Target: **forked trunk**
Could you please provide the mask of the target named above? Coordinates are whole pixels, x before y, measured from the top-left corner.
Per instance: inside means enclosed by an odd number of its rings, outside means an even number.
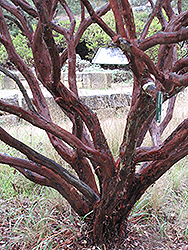
[[[0,126],[0,140],[22,153],[22,158],[10,155],[5,152],[0,152],[0,163],[9,165],[15,168],[32,181],[38,184],[53,187],[64,197],[79,215],[92,220],[93,234],[95,242],[100,245],[120,236],[125,236],[128,217],[133,207],[148,187],[158,179],[171,167],[178,161],[188,154],[188,119],[185,119],[164,141],[162,134],[172,117],[175,101],[175,95],[188,86],[188,56],[177,48],[188,40],[188,10],[182,11],[181,6],[181,0],[178,0],[178,14],[174,12],[174,7],[169,0],[157,0],[154,7],[153,1],[149,0],[152,10],[146,21],[142,32],[138,32],[135,23],[133,10],[129,0],[109,0],[107,4],[97,10],[92,8],[92,1],[86,0],[80,0],[80,16],[77,20],[66,0],[33,0],[31,6],[30,1],[14,0],[9,1],[0,0],[0,43],[5,49],[11,62],[24,77],[32,94],[32,102],[24,86],[17,77],[1,67],[0,70],[15,81],[24,97],[27,108],[22,107],[0,100],[0,111],[14,115],[43,130],[47,133],[51,144],[58,154],[60,158],[68,164],[72,170],[68,170],[58,163],[46,157],[38,150],[34,150],[29,143],[25,144]],[[113,155],[97,116],[79,97],[79,91],[77,87],[76,62],[76,47],[83,34],[93,22],[97,24],[106,34],[112,40],[112,44],[120,49],[126,56],[134,76],[133,83],[132,99],[129,112],[125,119],[125,127],[119,147],[119,153],[116,160]],[[10,21],[18,26],[19,32],[27,42],[32,51],[35,74],[19,53],[10,31]],[[72,133],[69,128],[65,129],[53,121],[48,103],[43,92],[44,88],[48,90],[62,113],[67,116],[72,124]],[[156,108],[159,119],[162,108],[162,103],[170,99],[165,118],[159,123],[160,119],[155,120]],[[67,15],[69,22],[60,22],[55,18],[60,6]],[[114,19],[113,29],[102,17],[112,8]],[[62,66],[68,61],[68,86],[62,82]],[[61,36],[67,45],[63,52],[59,54],[57,42]],[[143,146],[145,135],[149,130],[154,145]],[[151,25],[157,17],[160,28],[153,29]],[[151,56],[150,49],[157,45],[156,55]],[[109,107],[110,104],[107,97],[104,107]],[[114,98],[112,102],[122,102]],[[34,22],[30,23],[30,17]]]

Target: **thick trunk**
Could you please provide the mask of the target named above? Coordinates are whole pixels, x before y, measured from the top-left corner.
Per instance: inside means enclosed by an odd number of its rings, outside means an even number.
[[[108,206],[109,199],[107,198],[105,201],[101,202],[102,204],[101,206],[99,202],[99,206],[95,209],[95,219],[93,229],[93,235],[94,239],[97,244],[101,245],[116,238],[123,237],[127,234],[127,222],[129,215],[135,204],[139,199],[143,193],[134,185],[134,190],[130,189],[122,199],[119,199],[119,195],[117,195],[113,203],[117,205],[116,206],[113,210],[110,211],[106,209],[106,206]]]

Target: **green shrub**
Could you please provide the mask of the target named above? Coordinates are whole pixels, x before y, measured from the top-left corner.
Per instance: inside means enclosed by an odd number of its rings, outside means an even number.
[[[85,41],[88,48],[90,52],[87,58],[88,60],[92,60],[92,59],[99,47],[110,47],[114,45],[108,35],[96,24],[92,24],[84,33],[80,41]],[[10,31],[11,35],[13,38],[13,42],[19,55],[31,66],[33,65],[33,60],[31,50],[28,45],[26,38],[22,35],[18,28],[13,25]],[[135,11],[134,13],[136,28],[138,39],[148,18],[150,11],[146,10],[147,11]],[[152,35],[156,33],[161,30],[161,26],[157,18],[154,19],[150,27],[148,32],[147,37]],[[110,10],[103,18],[103,19],[111,29],[115,30],[115,24],[113,14]],[[66,42],[63,36],[54,31],[54,36],[56,43],[59,48],[66,48]],[[159,45],[157,45],[147,50],[146,52],[151,58],[155,62],[157,61],[157,57]],[[0,45],[0,61],[4,64],[8,60],[6,51],[2,45]],[[178,47],[178,55],[187,54],[187,45],[182,47],[182,43]],[[69,28],[70,23],[69,19],[68,21],[59,21],[58,24],[65,28]],[[78,1],[74,5],[72,0],[70,0],[70,5],[71,3],[72,7],[78,8],[76,6]],[[187,6],[186,1],[182,1],[182,6],[183,8]],[[79,21],[77,20],[76,28],[75,29],[75,33],[77,30],[79,25]],[[81,69],[86,68],[81,66],[77,67]],[[97,1],[94,1],[95,4],[98,4]]]
[[[33,57],[31,48],[28,46],[28,42],[25,36],[22,35],[20,31],[19,31],[16,37],[13,38],[13,43],[17,51],[17,52],[22,58],[29,66],[32,66],[33,62]]]
[[[96,24],[92,24],[84,33],[81,39],[81,41],[85,41],[87,46],[90,51],[90,52],[87,58],[88,60],[92,60],[93,57],[99,47],[110,47],[112,44],[112,42],[108,35]],[[110,28],[115,29],[115,24],[113,14],[112,12],[108,12],[103,18],[104,20]],[[66,46],[66,42],[63,36],[62,35],[55,32],[54,31],[55,40],[58,46],[62,48],[65,48]],[[67,29],[70,24],[70,22],[68,21],[59,21],[58,24]],[[77,31],[79,24],[78,20],[76,25],[75,32]]]
[[[5,47],[1,44],[0,45],[0,60],[2,64],[6,63],[6,62],[8,58],[8,57]]]
[[[146,24],[149,13],[148,11],[144,12],[136,12],[135,14],[136,26],[136,30],[138,38],[140,37],[141,33],[143,30],[143,28],[145,25]],[[161,26],[158,19],[156,18],[154,18],[154,19],[150,26],[148,33],[146,37],[150,37],[151,36],[159,31],[161,31]],[[159,45],[157,45],[147,50],[146,52],[155,63],[157,61],[157,57],[158,53]]]
[[[19,30],[16,36],[12,36],[12,40],[14,45],[17,52],[20,56],[29,66],[33,66],[33,57],[31,49],[28,45],[28,41],[27,41],[26,37],[21,34],[21,30],[20,32]],[[6,64],[6,63],[8,60],[8,58],[6,50],[4,46],[2,45],[0,45],[0,60],[2,64]]]
[[[86,42],[87,46],[91,52],[89,56],[88,55],[88,59],[92,59],[99,47],[108,47],[112,46],[112,42],[108,35],[96,24],[92,24],[83,35],[82,38]],[[103,19],[111,29],[115,30],[115,24],[113,14],[112,12],[108,12],[103,18]]]
[[[182,10],[185,11],[188,9],[188,4],[187,0],[182,0]]]

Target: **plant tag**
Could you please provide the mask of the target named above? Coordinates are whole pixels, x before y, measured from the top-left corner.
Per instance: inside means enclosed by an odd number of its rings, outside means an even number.
[[[162,107],[163,95],[161,91],[158,91],[157,96],[156,112],[156,122],[160,123],[161,121],[161,115]]]

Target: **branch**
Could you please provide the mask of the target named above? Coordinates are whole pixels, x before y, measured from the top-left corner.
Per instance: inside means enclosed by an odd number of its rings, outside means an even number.
[[[28,95],[26,90],[21,82],[17,76],[13,74],[8,70],[1,66],[0,67],[0,71],[1,71],[7,76],[14,80],[18,86],[23,95],[23,96],[30,111],[35,112],[33,113],[37,113],[37,110],[36,112],[35,108],[32,103]]]
[[[124,22],[123,22],[121,13],[120,9],[118,5],[118,2],[115,0],[109,0],[112,10],[113,11],[116,23],[118,32],[118,36],[119,35],[127,40],[129,40],[128,34],[127,33],[124,27]]]
[[[43,97],[41,90],[40,90],[35,78],[29,77],[31,78],[28,78],[29,74],[30,71],[28,69],[27,74],[27,79],[31,82],[32,79],[34,83],[35,84],[30,84],[31,88],[34,92],[34,94],[37,98],[36,99],[42,102],[40,104],[36,103],[39,111],[39,113],[46,117],[46,119],[51,120],[51,118],[50,118],[47,105],[45,105],[46,101]],[[70,155],[67,154],[70,153],[67,148],[63,143],[62,141],[55,138],[53,139],[51,139],[52,144],[53,144],[60,156],[70,160]],[[40,64],[42,57],[45,61],[46,64],[49,61],[44,59],[46,59],[45,56],[46,49],[42,46],[43,47],[45,52],[39,57],[37,58],[40,60]],[[39,50],[41,54],[43,52],[40,46],[41,42],[37,43],[37,46],[39,46],[38,52]],[[46,75],[46,71],[43,69],[45,68],[41,68],[42,73]],[[21,61],[22,65],[22,67],[26,65]],[[20,61],[16,61],[17,64]],[[38,99],[38,97],[41,93],[41,95]],[[39,33],[36,30],[37,34]],[[49,132],[48,135],[49,136],[50,136]],[[34,100],[35,102],[35,98]],[[24,72],[25,74],[25,71]],[[48,80],[49,82],[49,79]]]
[[[85,19],[85,8],[82,2],[80,2],[81,8],[81,24]]]
[[[18,166],[14,165],[15,166],[11,165],[9,166],[12,167],[19,171],[21,173],[28,179],[33,182],[40,185],[45,186],[51,187],[51,186],[49,181],[50,180],[45,177],[36,173],[25,168],[18,167],[21,165]],[[3,163],[5,164],[5,162],[0,162]]]
[[[154,64],[148,55],[141,50],[139,48],[132,44],[131,44],[127,47],[129,48],[125,48],[125,51],[129,50],[129,54],[130,53],[141,62],[143,62],[147,65],[148,69],[149,72],[155,76],[156,80],[158,80],[170,96],[173,92],[175,88],[176,87],[180,87],[184,86],[184,87],[188,86],[188,81],[187,83],[188,75],[188,74],[180,75],[180,76],[174,73],[170,73],[166,74],[160,70]],[[138,77],[138,80],[141,85],[145,84],[145,81],[142,82]],[[141,79],[142,81],[142,77],[141,75]],[[174,49],[174,48],[175,47],[171,48]]]
[[[148,0],[149,4],[150,2],[151,8],[154,8],[154,4],[153,0]]]
[[[166,85],[173,86],[171,90],[169,91],[169,95],[174,92],[175,88],[177,88],[176,93],[178,93],[181,89],[183,87],[187,87],[188,85],[188,73],[187,73],[183,75],[178,75],[174,73],[168,73],[170,74],[166,74],[165,79],[165,80],[164,84]],[[179,90],[178,92],[178,88],[180,88]]]
[[[56,138],[48,133],[48,135],[51,139],[51,141],[54,146],[59,154],[70,163],[76,168],[75,162],[73,165],[73,159],[70,158],[73,157],[72,152],[70,152],[65,144],[63,144],[63,142],[57,138]],[[41,42],[37,40],[38,51],[36,51],[37,56],[38,56],[37,52],[40,51],[40,54],[38,58],[40,62],[41,65],[41,59],[45,60],[45,64],[49,61],[43,56],[46,55],[46,48],[43,46],[42,48],[44,48],[44,51],[41,49]],[[41,112],[46,118],[50,120],[49,113],[44,111],[46,110],[47,105],[44,105],[45,103],[43,99],[43,110],[40,110],[40,114]],[[95,184],[89,183],[89,182],[93,180],[91,174],[90,179],[87,180],[87,183],[91,184],[89,185],[91,186]],[[43,67],[40,71],[44,74],[46,74],[46,69],[45,71]],[[40,89],[39,91],[35,91],[36,95],[40,93]],[[40,35],[40,31],[39,33],[37,29],[36,34],[39,34],[38,38]],[[90,169],[89,173],[93,174]],[[45,80],[47,79],[49,82],[49,80],[48,76]],[[49,65],[45,68],[49,68],[50,62]],[[86,164],[83,165],[86,167]],[[95,186],[95,190],[97,190],[96,188]],[[30,81],[32,78],[31,76]],[[32,87],[35,86],[34,84]],[[9,47],[11,47],[10,45]],[[83,170],[82,172],[84,172]],[[89,165],[88,166],[89,168]],[[86,177],[85,178],[86,180]]]
[[[11,40],[6,23],[5,22],[3,15],[1,21],[3,25],[2,34],[7,39],[3,41],[8,53],[9,57],[11,60],[17,67],[26,79],[29,85],[33,95],[33,101],[40,115],[41,113],[46,119],[51,120],[47,104],[39,86],[38,82],[30,68],[26,65],[16,52]],[[42,66],[44,65],[40,65],[44,58],[45,62],[46,68],[44,67],[38,68],[40,68],[42,73],[47,74],[47,78],[49,76],[47,70],[50,66],[46,64],[48,61],[46,57],[45,58],[46,53],[46,50],[44,46],[40,46],[41,44],[44,45],[41,41],[41,40],[37,43],[36,41],[38,51],[36,49],[36,51],[37,58],[39,61],[39,65]],[[56,143],[56,148],[61,155],[66,155],[66,151],[64,145],[60,146],[60,143],[63,144],[59,139],[58,141],[58,147]],[[38,38],[39,36],[40,38],[40,30],[39,33],[37,28],[36,33],[37,34],[39,34]],[[50,79],[46,78],[45,80],[50,81]],[[55,142],[55,139],[51,141]],[[62,149],[65,150],[63,153]],[[37,52],[39,52],[38,56]]]
[[[68,202],[74,210],[78,215],[83,217],[84,216],[91,210],[90,208],[92,207],[88,201],[82,196],[80,194],[76,189],[68,184],[63,180],[56,175],[53,177],[53,173],[49,171],[49,175],[51,175],[51,178],[56,178],[54,179],[56,180],[52,182],[54,183],[48,184],[48,179],[43,177],[26,169],[22,169],[18,167],[12,166],[16,169],[23,174],[26,178],[35,183],[40,185],[45,186],[51,187],[57,190]]]
[[[172,7],[171,2],[171,0],[166,0],[165,2],[164,0],[163,7],[170,21],[172,18],[175,14]]]
[[[173,67],[172,70],[172,72],[176,72],[177,73],[181,70],[186,67],[188,67],[188,56],[184,58],[179,59],[181,60],[176,61],[176,62]]]
[[[76,47],[80,40],[84,32],[94,21],[90,16],[85,19],[82,15],[82,19],[77,30],[76,34],[74,35],[75,47]],[[96,11],[96,14],[100,17],[106,14],[110,9],[111,8],[109,3],[100,8]],[[60,57],[61,62],[61,66],[65,63],[68,57],[68,52],[67,48],[65,48]],[[55,30],[66,37],[66,29],[63,30],[63,28],[58,26],[59,27],[53,25],[52,23],[54,30]],[[82,4],[83,6],[83,3]]]
[[[159,47],[158,56],[158,62],[157,67],[164,72],[170,72],[174,64],[177,60],[177,50],[175,44],[170,44],[172,45],[166,44],[168,45],[164,44]],[[174,32],[178,32],[182,30],[182,32],[186,31],[186,28],[185,28],[188,24],[188,11],[186,11],[181,14],[176,16],[175,14],[172,19],[169,22],[165,29],[165,32],[169,33]],[[173,85],[177,85],[175,83],[174,84],[167,86],[166,86],[168,93],[172,88],[173,90]]]
[[[80,140],[70,133],[57,125],[38,115],[29,111],[27,111],[20,107],[2,102],[1,100],[0,102],[0,110],[2,110],[15,115],[27,121],[33,125],[38,127],[50,133],[66,142],[69,145],[80,152],[80,154],[101,164],[101,161],[103,164],[106,160],[107,162],[107,157],[105,156],[97,150],[94,149],[84,145]]]
[[[52,73],[50,72],[52,71],[51,66],[50,57],[48,51],[47,49],[46,51],[46,46],[43,39],[42,34],[42,30],[40,22],[38,22],[35,32],[33,40],[32,48],[33,56],[38,77],[46,88],[48,89],[52,89],[53,87]]]
[[[5,19],[6,18],[17,25],[17,26],[21,31],[24,36],[25,34],[25,32],[22,26],[19,21],[15,18],[13,18],[13,17],[8,15],[4,15]]]
[[[180,0],[178,0],[177,6],[178,8],[178,12],[179,14],[182,13],[182,1]]]
[[[43,118],[28,112],[18,107],[14,107],[10,105],[5,105],[3,109],[18,116],[23,118],[33,124],[45,130],[49,133],[58,137],[68,143],[72,147],[78,150],[80,156],[78,157],[85,156],[88,158],[98,166],[101,166],[101,171],[104,172],[103,175],[104,176],[108,174],[107,169],[111,167],[111,162],[108,164],[109,161],[107,157],[98,151],[93,148],[89,148],[89,147],[84,145],[81,141],[71,134],[52,123],[48,121]],[[80,175],[81,179],[86,180],[86,183],[93,188],[97,193],[98,191],[96,185],[94,181],[93,174],[91,170],[89,165],[83,160],[77,160],[67,147],[60,141],[52,136],[48,135],[50,136],[51,140],[55,148],[66,161],[68,161],[75,170],[79,167],[75,164],[81,164],[79,169],[84,168],[81,172],[84,174],[87,168],[87,175]],[[47,125],[48,129],[46,127]]]
[[[26,35],[30,42],[32,41],[32,33],[33,33],[25,20],[23,14],[20,13],[18,9],[19,8],[17,8],[9,2],[5,0],[1,0],[0,5],[1,6],[13,15],[19,20],[23,27],[25,35]]]
[[[143,140],[148,129],[152,138],[153,144],[153,145],[158,146],[160,146],[162,143],[161,136],[172,118],[174,106],[176,98],[175,94],[174,96],[173,96],[169,99],[167,111],[166,110],[166,115],[163,120],[158,127],[157,124],[155,121],[155,113],[153,116],[149,117],[149,119],[145,121],[142,127],[141,132],[139,136],[138,143],[138,147],[140,146]]]
[[[86,18],[84,18],[82,22],[80,22],[79,26],[75,35],[75,45],[77,45],[85,30],[93,23],[94,23],[94,20],[90,16]],[[111,8],[110,4],[108,3],[106,4],[97,10],[96,11],[96,15],[100,17],[101,17],[107,13]],[[82,4],[83,6],[83,3]]]
[[[81,180],[91,187],[94,192],[98,195],[99,195],[98,189],[96,183],[94,175],[90,165],[86,158],[83,158],[80,154],[79,156],[78,151],[74,152],[73,150],[66,146],[64,142],[58,138],[53,135],[49,133],[47,133],[50,140],[52,144],[55,149],[64,160],[71,165],[71,166],[76,172]]]
[[[32,71],[28,66],[21,58],[16,51],[11,39],[11,37],[9,33],[8,28],[6,23],[1,8],[0,10],[0,18],[1,16],[0,23],[1,23],[0,27],[0,31],[2,34],[0,38],[7,51],[9,58],[22,74],[24,76],[28,83],[30,88],[33,95],[33,102],[37,108],[38,112],[49,118],[49,112],[47,104],[46,106],[46,101],[39,86],[39,84]]]
[[[147,36],[149,28],[154,18],[161,9],[161,7],[163,3],[164,0],[157,0],[155,6],[153,8],[152,13],[151,13],[147,22],[145,25],[141,35],[140,38],[141,41]]]
[[[165,31],[165,27],[167,26],[167,21],[164,15],[163,14],[162,10],[160,10],[156,13],[158,14],[156,15],[161,25],[163,31],[164,29]]]
[[[74,155],[73,162],[71,165],[76,172],[80,180],[81,180],[85,183],[99,196],[99,193],[97,185],[95,179],[95,177],[91,168],[90,164],[87,159],[87,158],[82,157],[79,153],[79,151],[76,151]]]
[[[153,145],[157,147],[159,147],[162,143],[161,134],[158,126],[154,118],[152,122],[150,125],[149,129],[150,135],[152,139]]]
[[[158,44],[172,44],[187,40],[188,38],[188,28],[183,28],[175,32],[159,32],[150,37],[145,39],[144,41],[139,44],[139,48],[144,51]]]
[[[134,41],[134,40],[136,37],[136,32],[134,18],[133,14],[132,9],[128,0],[121,0],[122,10],[122,15],[124,18],[124,19],[126,26],[127,32],[129,36],[130,41]]]
[[[60,176],[67,182],[75,187],[93,204],[97,201],[99,200],[99,198],[93,190],[83,182],[67,171],[67,170],[57,163],[46,157],[40,154],[23,143],[17,140],[8,134],[4,129],[0,128],[0,139],[7,144],[12,147],[18,150],[25,155],[32,161],[36,163],[46,167],[54,172]]]
[[[161,82],[161,84],[164,84],[164,80],[165,81],[163,72],[159,71],[156,66],[155,66],[153,62],[148,55],[141,50],[141,49],[134,45],[131,45],[130,50],[131,48],[130,52],[134,57],[142,62],[143,62],[147,65],[148,69],[149,72],[154,75],[157,80]],[[145,82],[142,83],[145,84]]]
[[[102,20],[100,16],[98,15],[97,14],[92,7],[89,1],[87,0],[80,0],[84,5],[89,13],[92,19],[104,30],[107,35],[113,39],[113,38],[116,34],[115,33],[112,29],[111,30],[107,24],[106,26],[106,23]]]
[[[51,20],[49,14],[48,7],[45,1],[41,0],[35,0],[35,4],[37,8],[38,11],[41,24],[43,36],[43,38],[46,44],[50,55],[51,63],[53,71],[52,76],[53,81],[52,88],[53,89],[55,90],[60,80],[61,70],[60,63],[59,52],[57,47],[52,33],[52,29]]]
[[[31,161],[26,160],[9,156],[6,154],[0,153],[0,162],[4,164],[11,165],[9,166],[13,167],[23,174],[26,178],[34,182],[35,183],[46,186],[52,187],[59,191],[67,201],[71,204],[75,211],[79,213],[84,215],[89,210],[88,205],[83,199],[75,188],[65,182],[58,174],[42,165],[37,164]]]
[[[141,94],[138,99],[134,105],[131,109],[127,118],[127,123],[125,129],[123,140],[123,141],[120,148],[120,156],[119,154],[120,160],[120,171],[119,175],[121,180],[121,183],[126,183],[127,186],[127,181],[126,181],[129,177],[129,181],[132,181],[132,177],[134,176],[135,168],[134,162],[134,157],[137,144],[138,136],[140,132],[140,130],[145,120],[154,112],[155,108],[155,106],[153,102],[153,98],[145,93],[141,93]]]
[[[162,146],[158,146],[160,147],[147,147],[149,148],[143,147],[143,148],[141,147],[136,149],[135,157],[134,160],[135,164],[141,162],[145,162],[157,160],[160,161],[158,160],[166,159],[167,157],[167,156],[166,152],[162,151],[161,152]]]
[[[104,168],[100,170],[103,172],[103,176],[113,176],[115,172],[115,163],[111,152],[108,145],[105,137],[101,128],[100,123],[96,115],[82,102],[69,90],[62,84],[60,84],[59,87],[59,94],[61,97],[56,99],[56,101],[59,105],[60,107],[65,108],[65,105],[70,108],[70,112],[72,110],[77,113],[76,114],[80,115],[82,119],[85,123],[88,129],[91,134],[95,148],[101,152],[102,154],[106,156],[106,159],[105,164],[102,164],[101,167],[103,166]]]
[[[73,14],[71,10],[67,4],[65,0],[60,0],[61,5],[62,5],[69,17],[70,21],[70,25],[68,29],[70,31],[68,32],[72,37],[75,29],[76,22]]]
[[[16,6],[20,6],[24,11],[33,17],[36,18],[38,17],[38,13],[37,12],[34,8],[34,7],[30,5],[27,1],[23,0],[11,0]]]
[[[177,95],[175,95],[169,99],[168,106],[166,113],[166,115],[163,120],[161,124],[159,126],[160,133],[162,136],[162,134],[167,126],[171,120],[172,118],[175,105],[175,100],[176,102]]]
[[[71,38],[71,35],[68,40],[67,48],[68,50],[68,81],[70,90],[78,97],[78,90],[76,80],[76,55],[75,44],[74,39]],[[82,125],[81,126],[82,128]]]
[[[160,152],[166,154],[166,156],[164,160],[160,160],[154,161],[148,164],[143,166],[138,172],[136,179],[138,179],[143,190],[144,190],[158,179],[172,166],[178,161],[188,154],[188,119],[185,119],[174,131],[164,142],[161,146]]]
[[[52,20],[51,24],[54,31],[56,31],[56,32],[61,34],[66,38],[64,39],[68,39],[67,29],[62,27],[57,24]],[[67,50],[67,48],[64,49]]]

